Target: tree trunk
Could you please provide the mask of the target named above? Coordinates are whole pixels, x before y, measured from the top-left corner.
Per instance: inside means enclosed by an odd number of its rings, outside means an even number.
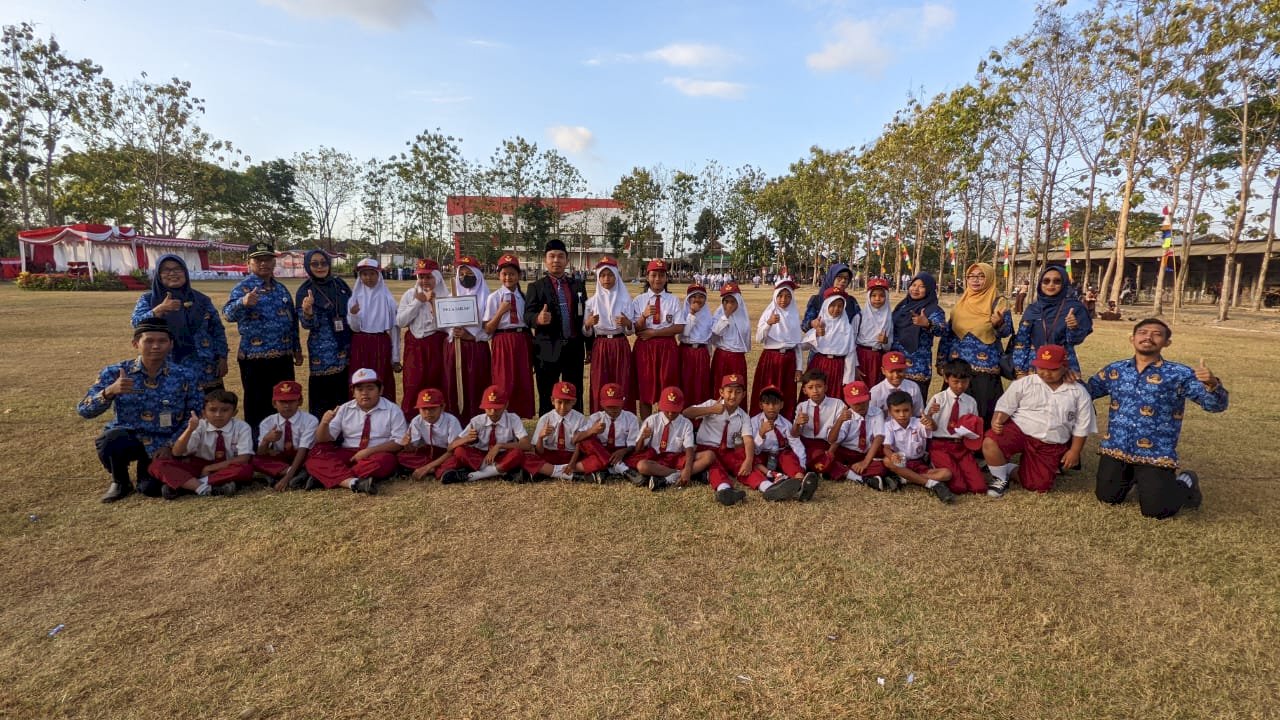
[[[1096,184],[1097,170],[1091,167],[1089,186],[1086,202],[1082,233],[1082,243],[1085,256],[1085,283],[1087,287],[1092,271],[1092,263],[1089,236]]]
[[[1261,259],[1257,286],[1255,290],[1252,305],[1253,310],[1260,310],[1263,306],[1269,262],[1276,235],[1276,216],[1280,199],[1280,174],[1278,174],[1273,188],[1266,249]]]

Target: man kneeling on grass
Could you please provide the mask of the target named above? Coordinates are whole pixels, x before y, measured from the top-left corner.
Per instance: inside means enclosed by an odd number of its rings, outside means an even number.
[[[927,463],[927,440],[931,433],[913,413],[913,400],[911,395],[904,391],[894,391],[886,398],[888,416],[883,424],[885,461],[886,468],[910,484],[919,485],[929,489],[943,502],[949,504],[954,503],[956,497],[946,484],[951,478],[951,474],[947,469],[933,468]]]
[[[316,431],[316,446],[305,462],[311,478],[306,487],[310,490],[322,485],[326,489],[342,486],[359,493],[376,494],[375,480],[390,478],[398,468],[397,454],[401,449],[400,441],[408,429],[403,412],[398,405],[381,396],[382,383],[374,369],[362,368],[351,374],[351,388],[355,398],[334,409],[326,411]]]

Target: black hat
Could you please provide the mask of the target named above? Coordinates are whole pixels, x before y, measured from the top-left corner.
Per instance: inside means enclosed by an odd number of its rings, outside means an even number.
[[[168,324],[164,319],[152,317],[141,320],[135,327],[133,335],[135,339],[148,332],[164,332],[172,338],[173,334],[171,329]]]
[[[567,252],[566,245],[558,238],[556,239],[552,239],[547,242],[544,251],[544,253],[558,250]]]
[[[272,244],[264,241],[260,241],[250,245],[248,258],[267,257],[275,257],[276,253]]]

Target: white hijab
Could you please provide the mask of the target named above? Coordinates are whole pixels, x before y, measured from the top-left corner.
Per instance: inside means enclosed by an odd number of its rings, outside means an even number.
[[[705,302],[702,309],[695,313],[691,309],[689,301],[691,295],[686,295],[683,304],[687,320],[683,331],[680,336],[682,342],[696,344],[704,344],[710,341],[712,324],[712,315]],[[693,293],[702,294],[706,297],[704,293]]]
[[[636,319],[631,296],[625,281],[617,268],[606,264],[596,269],[597,281],[595,287],[595,294],[587,301],[587,312],[597,314],[601,317],[595,328],[596,333],[614,334],[619,331],[616,318],[621,315],[625,316],[634,323]],[[606,290],[599,281],[600,276],[606,272],[612,273],[615,279],[614,287]]]
[[[481,317],[485,313],[489,291],[482,270],[478,267],[466,264],[460,264],[455,267],[454,296],[472,295],[476,297],[477,307],[477,315]],[[465,271],[474,275],[477,281],[475,287],[467,288],[460,283],[461,274]],[[480,325],[473,325],[464,328],[479,340],[482,341],[488,339]]]
[[[722,304],[715,312],[713,316],[712,325],[718,335],[722,338],[729,334],[728,328],[732,327],[737,332],[731,333],[737,335],[746,346],[741,352],[749,351],[751,343],[750,324],[746,305],[743,297],[740,292],[735,292],[728,295],[736,300],[738,307],[731,317],[726,315]],[[725,349],[737,351],[734,347]],[[723,341],[715,343],[723,346]]]
[[[759,317],[757,323],[758,336],[765,343],[772,341],[787,347],[798,346],[803,340],[803,333],[801,329],[801,321],[794,292],[790,286],[775,287],[771,301]],[[784,291],[791,293],[791,301],[786,309],[779,307],[777,303],[779,294]],[[767,324],[770,318],[776,312],[780,319],[776,325]]]
[[[362,268],[358,265],[356,282],[349,305],[358,303],[358,327],[365,332],[383,332],[397,328],[396,317],[397,303],[382,277],[380,268],[375,265],[366,265]],[[377,273],[377,284],[371,288],[367,286],[359,278],[359,270],[372,269]]]
[[[834,295],[825,299],[817,316],[824,321],[825,329],[824,336],[817,336],[817,329],[809,329],[804,336],[804,344],[820,354],[844,357],[853,352],[856,345],[856,334],[845,312],[839,312],[836,317],[829,316],[828,309],[836,300],[842,300],[847,304],[847,299],[840,295]]]
[[[883,350],[888,349],[893,340],[893,325],[892,310],[887,298],[884,304],[878,310],[871,305],[869,290],[866,304],[862,306],[858,331],[857,344]],[[884,343],[880,343],[879,336],[881,332],[885,333],[887,339]]]

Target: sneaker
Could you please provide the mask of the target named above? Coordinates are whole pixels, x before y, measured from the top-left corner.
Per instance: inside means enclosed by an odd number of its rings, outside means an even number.
[[[780,501],[795,498],[801,490],[802,484],[800,480],[793,478],[789,478],[775,483],[762,493],[765,499],[769,501]]]
[[[456,484],[465,482],[467,478],[466,472],[458,469],[452,469],[442,474],[440,480],[441,484]]]
[[[586,476],[586,480],[595,484],[602,485],[608,481],[611,475],[602,471],[598,471],[596,472],[588,473]]]
[[[945,483],[940,482],[932,487],[932,491],[939,500],[946,504],[953,504],[956,500],[956,496]]]
[[[162,498],[167,501],[172,501],[177,499],[180,495],[180,491],[167,485],[162,485],[161,494]]]
[[[134,492],[134,488],[132,484],[126,480],[122,482],[112,482],[99,500],[103,503],[111,503],[121,499]]]
[[[1007,492],[1009,485],[1009,481],[1007,478],[1003,479],[992,476],[987,485],[987,496],[993,498],[1001,498]]]
[[[237,483],[233,482],[229,482],[219,485],[211,486],[210,494],[216,496],[229,496],[235,494],[238,488]]]
[[[321,481],[313,476],[308,475],[303,488],[306,491],[321,490],[326,488]]]
[[[655,492],[665,490],[668,486],[664,477],[656,475],[649,475],[647,478],[647,485],[649,490]]]
[[[820,477],[817,473],[809,472],[803,477],[801,488],[797,497],[802,502],[807,502],[811,500],[815,494],[820,481]]]
[[[1198,475],[1193,471],[1187,470],[1183,470],[1178,473],[1176,477],[1178,481],[1189,486],[1189,494],[1184,506],[1189,509],[1197,509],[1201,507],[1203,500],[1203,496],[1198,479]]]
[[[289,480],[288,489],[293,490],[297,490],[305,488],[310,480],[310,476],[305,469],[301,469]]]
[[[691,482],[701,484],[709,484],[709,473],[705,470],[701,472],[692,474]]]
[[[626,479],[636,486],[639,487],[647,485],[647,478],[636,470],[629,468],[625,475]]]
[[[720,490],[715,493],[716,501],[725,506],[732,506],[745,499],[746,495],[745,491],[729,487]]]
[[[884,491],[889,489],[888,484],[889,480],[884,476],[865,476],[863,479],[863,483],[868,487],[878,491]]]
[[[358,479],[352,486],[353,492],[373,495],[377,495],[377,488],[372,478],[367,476]]]

